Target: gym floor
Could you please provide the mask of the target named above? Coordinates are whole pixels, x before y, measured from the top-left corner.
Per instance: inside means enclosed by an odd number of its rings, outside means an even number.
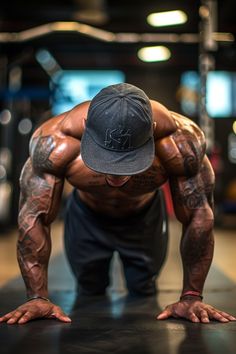
[[[118,257],[115,253],[111,273],[112,283],[107,296],[76,298],[75,285],[63,252],[63,224],[59,221],[55,222],[52,228],[53,247],[49,271],[49,280],[50,298],[64,309],[72,317],[72,323],[68,324],[61,323],[55,320],[36,320],[23,325],[8,325],[4,323],[0,325],[0,342],[1,354],[20,353],[26,354],[34,352],[34,354],[53,353],[97,353],[135,353],[150,354],[155,353],[164,354],[224,353],[231,354],[236,353],[235,337],[236,333],[236,321],[224,324],[213,322],[209,324],[194,324],[184,320],[177,320],[173,319],[162,321],[155,320],[155,315],[168,304],[176,301],[180,295],[182,274],[179,252],[180,226],[174,219],[170,221],[170,241],[167,260],[158,281],[159,291],[157,297],[141,298],[130,298],[127,294]],[[236,259],[235,255],[236,243],[235,230],[216,229],[216,245],[214,259],[205,285],[204,300],[212,305],[230,313],[236,316]],[[16,259],[15,245],[18,232],[13,231],[8,234],[0,235],[0,311],[1,315],[13,309],[25,301],[25,294],[24,285],[20,275]]]

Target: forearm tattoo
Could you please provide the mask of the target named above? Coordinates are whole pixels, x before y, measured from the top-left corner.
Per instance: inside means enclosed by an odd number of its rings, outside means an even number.
[[[196,227],[196,225],[189,226],[189,227],[184,233],[181,243],[181,253],[184,272],[184,288],[188,289],[190,288],[202,291],[204,283],[210,267],[212,260],[213,256],[214,244],[214,240],[212,232],[212,224],[210,220],[209,223],[204,225],[203,227]]]
[[[51,204],[51,200],[53,193],[55,182],[55,177],[51,175],[47,175],[47,179],[34,174],[30,160],[28,160],[23,170],[22,175],[20,181],[21,188],[20,209],[18,219],[19,228],[21,233],[25,233],[32,228],[37,218],[41,214],[48,214]]]
[[[21,194],[20,198],[19,227],[22,232],[26,232],[31,228],[32,228],[35,221],[40,214],[44,215],[49,213],[52,202],[52,198],[55,185],[56,178],[54,174],[54,166],[50,157],[56,145],[52,136],[42,136],[40,135],[33,139],[30,146],[31,156],[26,163],[22,171],[20,180]]]
[[[22,171],[20,179],[21,194],[20,197],[18,222],[19,226],[19,237],[17,247],[17,254],[19,265],[26,285],[28,296],[39,294],[43,296],[47,296],[47,270],[51,247],[50,230],[49,226],[55,216],[58,209],[63,183],[63,179],[56,177],[52,154],[56,145],[52,136],[39,136],[33,139],[30,146],[31,156],[26,163]]]
[[[21,189],[20,208],[18,220],[19,226],[19,237],[17,247],[17,256],[22,275],[27,289],[28,296],[36,294],[47,295],[47,267],[50,254],[51,245],[49,229],[42,224],[43,216],[49,214],[54,186],[54,177],[48,174],[47,178],[42,178],[34,174],[30,160],[29,159],[24,168],[21,179]]]
[[[209,232],[209,229],[197,227],[196,226],[191,228],[192,229],[187,232],[187,235],[184,235],[181,242],[181,248],[183,253],[184,259],[186,266],[190,266],[194,264],[199,263],[202,259],[207,258],[208,258],[209,253],[209,249],[211,249],[214,244],[211,232]]]

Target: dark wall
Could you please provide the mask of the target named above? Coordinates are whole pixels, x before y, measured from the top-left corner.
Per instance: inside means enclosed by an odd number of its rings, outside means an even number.
[[[166,71],[155,69],[151,70],[144,70],[141,72],[131,71],[127,73],[127,81],[143,89],[147,94],[150,98],[158,101],[164,105],[169,109],[180,113],[180,107],[177,101],[176,94],[179,84],[180,76],[179,72]]]

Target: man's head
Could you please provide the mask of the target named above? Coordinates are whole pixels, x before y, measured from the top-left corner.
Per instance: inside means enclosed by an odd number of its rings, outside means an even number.
[[[89,168],[98,172],[113,175],[132,175],[140,173],[149,168],[153,161],[154,157],[154,146],[153,129],[152,112],[150,102],[145,93],[140,89],[132,85],[123,82],[122,84],[112,85],[101,90],[92,100],[89,108],[85,131],[82,137],[81,144],[81,155],[84,162]]]

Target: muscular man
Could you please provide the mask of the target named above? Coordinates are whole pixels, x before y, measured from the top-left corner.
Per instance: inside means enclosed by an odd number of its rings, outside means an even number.
[[[170,185],[176,216],[183,226],[182,238],[180,247],[184,273],[182,295],[177,302],[166,307],[157,318],[164,319],[171,317],[188,319],[193,322],[208,322],[212,319],[225,323],[236,318],[201,301],[204,283],[212,260],[214,244],[213,233],[213,199],[214,175],[205,152],[205,140],[202,132],[191,120],[169,111],[158,102],[150,100],[142,90],[130,84],[119,84],[105,88],[98,93],[91,102],[84,102],[70,111],[49,120],[36,130],[32,137],[30,145],[30,156],[23,169],[20,180],[21,190],[19,220],[18,260],[27,291],[28,301],[0,319],[10,324],[27,322],[32,319],[41,317],[58,319],[67,323],[71,319],[57,306],[48,299],[47,272],[51,246],[50,235],[50,225],[56,217],[65,179],[75,188],[68,201],[65,220],[65,245],[68,259],[77,282],[79,293],[91,295],[104,293],[109,283],[109,265],[114,251],[118,252],[124,267],[124,272],[128,290],[131,294],[154,295],[156,290],[155,282],[165,258],[167,246],[167,219],[161,187],[168,180]]]

